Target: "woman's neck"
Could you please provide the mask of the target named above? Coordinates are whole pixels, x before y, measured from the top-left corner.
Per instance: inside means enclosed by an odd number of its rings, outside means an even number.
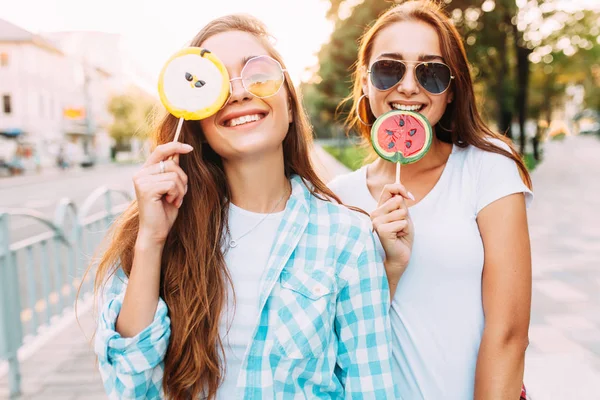
[[[224,160],[224,169],[231,192],[231,202],[242,209],[258,213],[268,213],[281,211],[285,209],[286,201],[281,199],[290,195],[291,190],[289,181],[285,175],[284,168],[283,151],[270,155],[265,155],[250,160],[246,159],[241,159],[230,161]]]

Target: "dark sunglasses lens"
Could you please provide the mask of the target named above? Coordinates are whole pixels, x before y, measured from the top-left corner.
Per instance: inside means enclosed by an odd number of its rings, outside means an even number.
[[[445,91],[449,87],[451,80],[451,73],[450,69],[447,65],[439,63],[424,63],[418,65],[415,72],[417,80],[424,89],[433,94],[439,94]]]
[[[397,84],[403,77],[406,71],[405,65],[401,62],[389,60],[379,60],[372,64],[371,69],[371,80],[373,85],[380,90],[388,90]]]

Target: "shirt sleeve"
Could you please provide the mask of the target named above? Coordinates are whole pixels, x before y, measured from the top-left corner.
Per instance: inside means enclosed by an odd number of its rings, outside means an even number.
[[[160,298],[153,321],[148,327],[132,338],[123,338],[115,329],[116,321],[121,309],[127,283],[127,279],[122,269],[118,268],[114,275],[107,281],[99,303],[99,318],[94,343],[95,351],[98,357],[100,372],[106,392],[110,399],[157,399],[162,398],[162,383],[164,368],[164,359],[169,342],[170,332],[170,321],[166,303]]]
[[[397,390],[392,378],[391,324],[389,320],[390,294],[387,280],[381,259],[376,251],[373,237],[368,227],[361,229],[355,226],[350,230],[361,231],[359,235],[351,235],[357,238],[356,242],[363,246],[359,256],[345,266],[342,274],[347,283],[338,293],[336,308],[335,329],[338,336],[338,349],[336,374],[345,389],[345,399],[399,399]]]
[[[521,177],[516,163],[505,155],[484,151],[482,153],[476,189],[476,215],[486,206],[499,199],[515,193],[524,193],[527,209],[533,200],[533,192],[526,186]],[[498,146],[508,150],[508,146],[502,143]]]

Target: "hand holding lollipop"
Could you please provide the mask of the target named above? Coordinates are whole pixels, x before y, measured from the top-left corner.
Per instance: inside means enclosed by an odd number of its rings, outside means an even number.
[[[229,76],[223,63],[208,50],[196,47],[188,47],[177,52],[166,62],[159,76],[158,91],[162,103],[171,114],[180,119],[172,142],[159,145],[150,156],[140,172],[133,178],[140,209],[140,221],[141,231],[146,232],[145,237],[151,237],[153,241],[165,239],[178,213],[177,209],[181,206],[187,190],[188,177],[179,165],[179,154],[186,154],[192,151],[192,147],[178,142],[184,120],[199,120],[210,116],[222,108],[228,97],[230,86]]]
[[[396,181],[394,185],[386,185],[383,190],[377,207],[371,214],[371,219],[386,254],[385,263],[386,272],[392,297],[400,278],[408,265],[410,259],[414,237],[414,228],[404,198],[415,199],[400,183],[400,170],[401,164],[413,163],[421,159],[430,148],[432,140],[432,128],[424,116],[415,112],[394,110],[379,116],[371,128],[371,141],[374,149],[380,157],[388,161],[396,163]]]

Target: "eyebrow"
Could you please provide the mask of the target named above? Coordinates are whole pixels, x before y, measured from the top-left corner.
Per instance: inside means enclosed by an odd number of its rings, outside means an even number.
[[[426,55],[421,55],[418,57],[418,61],[428,61],[439,60],[444,61],[443,57],[441,55],[425,54]],[[399,53],[382,53],[376,58],[388,58],[398,60],[404,60],[403,54]]]
[[[259,56],[253,55],[248,56],[244,57],[241,61],[241,65],[244,66],[249,60]]]

